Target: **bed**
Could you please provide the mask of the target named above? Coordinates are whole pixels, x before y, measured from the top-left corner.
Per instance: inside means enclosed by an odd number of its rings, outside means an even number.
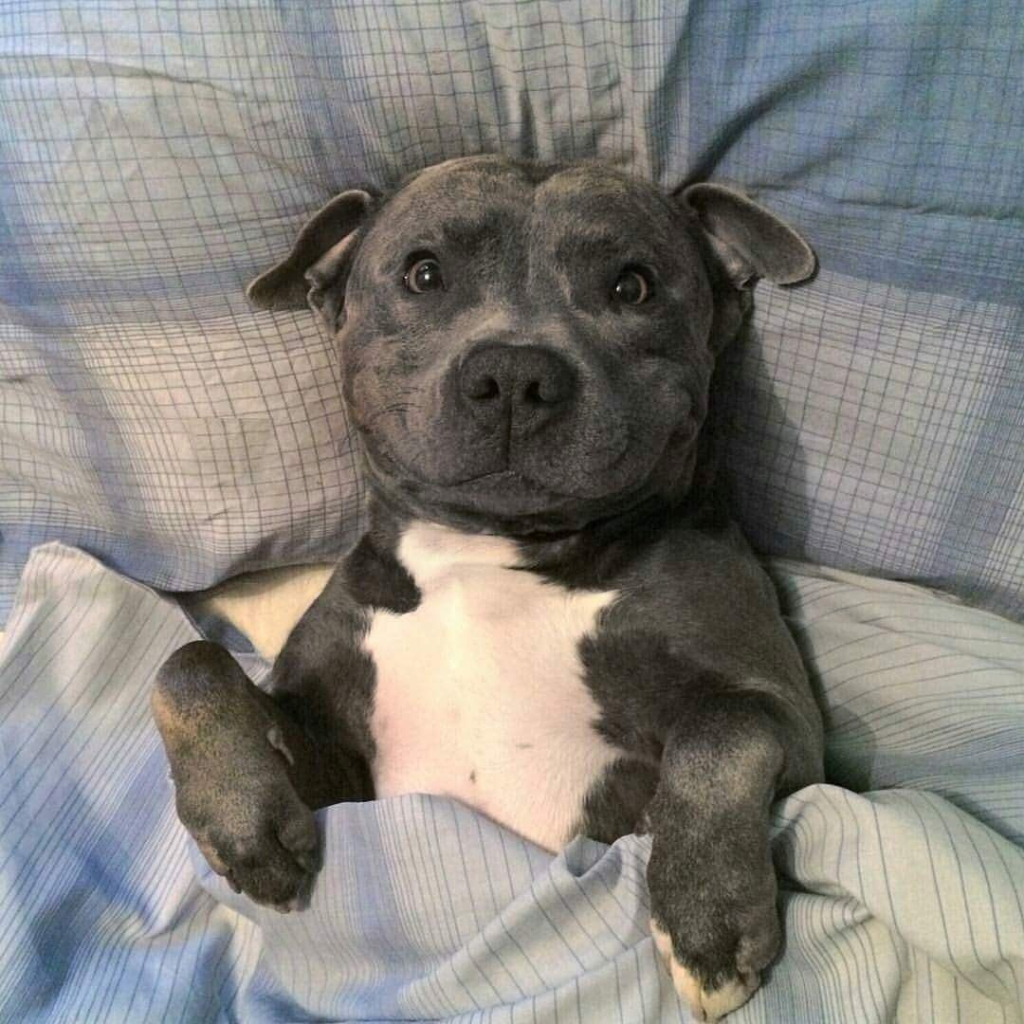
[[[173,794],[146,700],[156,666],[175,647],[202,634],[222,640],[257,680],[325,570],[362,528],[362,493],[331,344],[306,313],[253,311],[243,284],[285,251],[306,214],[346,185],[390,186],[409,170],[461,153],[496,151],[536,157],[601,156],[669,187],[710,176],[745,188],[802,230],[819,253],[819,275],[799,290],[761,286],[749,330],[722,360],[716,422],[736,515],[772,571],[826,713],[828,783],[793,794],[773,810],[787,942],[779,962],[736,1021],[1021,1021],[1024,1001],[1024,220],[1020,134],[1024,119],[1024,25],[1010,0],[926,4],[727,0],[674,5],[454,3],[23,3],[0,8],[0,651],[0,1020],[685,1021],[646,931],[645,836],[628,836],[610,847],[580,838],[552,857],[449,799],[418,795],[321,811],[328,861],[308,912],[283,916],[255,908],[212,877],[173,815]]]

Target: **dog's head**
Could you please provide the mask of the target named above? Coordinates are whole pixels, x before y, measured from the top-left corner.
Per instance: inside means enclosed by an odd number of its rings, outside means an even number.
[[[703,183],[673,195],[598,163],[536,164],[486,156],[454,160],[420,171],[384,200],[359,190],[341,193],[308,221],[287,259],[252,282],[247,293],[258,306],[289,309],[312,303],[339,337],[347,412],[362,439],[369,485],[418,516],[494,532],[517,534],[577,528],[657,496],[678,500],[690,486],[715,353],[735,332],[749,304],[748,290],[759,277],[786,284],[807,278],[814,270],[813,252],[789,227],[737,192]]]

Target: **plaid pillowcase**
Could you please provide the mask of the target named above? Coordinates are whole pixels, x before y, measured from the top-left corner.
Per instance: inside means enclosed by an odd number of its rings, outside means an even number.
[[[246,281],[286,251],[305,215],[348,184],[390,185],[411,168],[480,150],[539,157],[601,156],[670,186],[695,177],[725,178],[746,187],[807,234],[821,257],[818,280],[793,292],[761,287],[752,334],[726,361],[729,464],[740,522],[762,550],[939,584],[1008,614],[1024,614],[1024,381],[1020,128],[1023,119],[1022,22],[1011,0],[950,3],[928,11],[894,0],[869,5],[733,0],[675,10],[641,4],[628,14],[613,4],[327,3],[300,5],[145,2],[114,8],[98,0],[56,5],[30,0],[0,10],[0,375],[0,619],[29,548],[52,538],[80,546],[134,577],[167,589],[199,589],[237,571],[333,556],[360,530],[361,485],[340,399],[334,348],[308,314],[253,312],[241,294]]]

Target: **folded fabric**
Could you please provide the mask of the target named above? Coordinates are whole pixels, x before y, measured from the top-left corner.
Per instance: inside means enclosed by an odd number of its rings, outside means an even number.
[[[308,910],[284,916],[255,906],[212,875],[175,817],[165,758],[149,717],[148,694],[155,669],[175,647],[199,635],[178,606],[73,549],[53,544],[35,550],[23,577],[0,664],[0,1019],[26,1021],[392,1020],[640,1022],[687,1020],[647,933],[646,837],[627,836],[611,847],[581,838],[553,857],[452,800],[424,794],[321,811],[326,861]],[[829,765],[835,785],[812,786],[776,804],[773,821],[787,943],[763,988],[732,1019],[742,1022],[1018,1021],[1024,986],[1024,628],[911,588],[790,564],[775,566],[795,632],[810,660],[827,714]],[[238,657],[258,680],[267,667],[252,655]]]

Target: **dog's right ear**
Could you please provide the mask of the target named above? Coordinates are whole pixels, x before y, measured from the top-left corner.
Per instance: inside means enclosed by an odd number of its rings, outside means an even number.
[[[760,277],[778,284],[795,284],[808,278],[815,272],[816,260],[813,250],[797,232],[779,218],[740,192],[720,184],[706,182],[692,185],[677,193],[683,205],[695,215],[709,244],[721,263],[734,287],[741,290],[751,288]]]
[[[246,295],[253,304],[265,309],[277,310],[306,308],[311,302],[333,321],[340,307],[330,310],[323,308],[325,293],[330,287],[346,277],[362,227],[378,203],[378,199],[367,191],[356,189],[340,193],[314,214],[302,228],[288,256],[278,264],[256,277],[246,289]]]

